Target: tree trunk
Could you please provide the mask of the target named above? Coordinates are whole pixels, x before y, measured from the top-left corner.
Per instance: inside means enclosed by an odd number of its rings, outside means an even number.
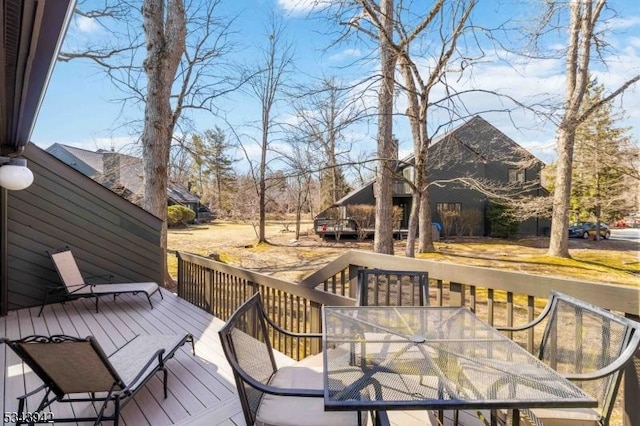
[[[554,192],[551,231],[548,255],[558,257],[569,258],[568,241],[568,233],[570,206],[571,180],[575,135],[579,122],[578,118],[581,104],[588,84],[589,64],[590,53],[594,36],[593,32],[597,18],[605,3],[605,0],[598,0],[594,10],[593,1],[579,1],[570,2],[570,21],[566,65],[567,82],[564,114],[558,130],[557,141],[558,162]]]
[[[380,5],[382,26],[379,30],[379,45],[380,51],[382,80],[379,92],[378,131],[377,151],[378,157],[378,168],[376,174],[376,182],[374,186],[374,193],[376,200],[374,251],[378,253],[394,254],[392,214],[393,210],[392,191],[394,157],[393,142],[393,114],[394,74],[397,57],[390,43],[390,39],[393,35],[393,29],[394,0],[382,0]]]
[[[167,4],[166,23],[164,19],[165,5],[163,0],[145,0],[142,9],[144,30],[147,48],[147,55],[143,65],[147,76],[147,89],[144,128],[142,136],[144,181],[144,197],[143,204],[145,209],[163,220],[160,244],[164,251],[162,270],[165,271],[165,284],[171,286],[173,282],[168,273],[166,265],[167,243],[167,190],[169,154],[175,120],[170,103],[171,89],[181,57],[185,50],[186,23],[182,0],[168,0]]]
[[[553,199],[553,207],[549,248],[548,254],[552,256],[568,258],[570,257],[568,246],[568,225],[569,221],[572,172],[572,164],[575,135],[575,129],[571,131],[560,127],[557,138],[557,166]]]
[[[425,133],[425,138],[422,149],[416,160],[417,166],[415,172],[416,177],[417,189],[420,193],[420,201],[421,205],[419,211],[420,211],[418,225],[419,232],[418,245],[418,253],[434,252],[435,248],[433,244],[431,209],[429,198],[428,184],[427,156],[428,146]]]
[[[411,258],[415,257],[415,243],[417,238],[418,224],[419,213],[420,203],[420,196],[417,191],[413,191],[412,198],[412,202],[408,226],[408,231],[405,250],[405,256]]]
[[[262,243],[266,242],[266,161],[268,145],[268,139],[269,113],[267,111],[263,112],[263,126],[261,152],[261,159],[259,173],[259,220],[258,243]]]

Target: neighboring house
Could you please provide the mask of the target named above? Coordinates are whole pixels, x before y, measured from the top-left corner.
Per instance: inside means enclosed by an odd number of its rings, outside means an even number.
[[[48,147],[46,151],[65,163],[127,199],[139,205],[141,204],[143,196],[143,164],[140,158],[105,150],[91,151],[56,143]],[[179,204],[187,207],[197,213],[201,208],[200,199],[182,186],[169,182],[167,190],[168,205]]]
[[[429,187],[429,197],[433,222],[442,223],[447,212],[477,212],[475,223],[468,233],[477,236],[490,235],[490,225],[485,215],[490,201],[486,195],[461,183],[457,178],[470,178],[492,182],[498,185],[535,183],[526,194],[537,196],[548,195],[548,191],[540,185],[540,173],[545,164],[481,117],[477,116],[434,140],[429,148],[428,173],[429,183],[440,182]],[[340,209],[337,215],[347,227],[353,227],[348,218],[347,206],[360,204],[375,205],[373,180],[363,186],[354,190],[338,201],[334,207]],[[393,185],[393,205],[402,208],[402,216],[399,226],[400,230],[407,230],[412,201],[409,185],[399,178]],[[519,227],[519,235],[543,235],[548,234],[550,227],[549,219],[537,218],[523,221]],[[326,217],[330,216],[328,209],[316,216],[316,233],[330,235],[334,234],[332,227],[324,225]],[[410,181],[413,176],[413,155],[399,162],[397,172]],[[444,230],[446,235],[456,235],[456,228]]]

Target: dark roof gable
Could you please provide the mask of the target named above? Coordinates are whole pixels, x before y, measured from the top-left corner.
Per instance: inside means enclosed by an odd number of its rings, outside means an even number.
[[[495,157],[499,153],[504,153],[505,145],[518,153],[518,155],[527,157],[526,160],[534,160],[539,163],[543,163],[527,150],[480,116],[474,116],[473,118],[432,141],[430,149],[437,147],[437,144],[452,138],[462,144],[468,149],[476,154],[485,160],[490,160]]]

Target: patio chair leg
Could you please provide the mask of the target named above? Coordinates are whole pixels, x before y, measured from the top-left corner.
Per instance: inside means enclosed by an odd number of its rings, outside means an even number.
[[[147,297],[150,305],[151,307],[152,310],[153,308],[153,306],[150,295],[147,292]]]
[[[99,311],[98,307],[99,297],[94,298],[96,299],[95,304],[96,313],[100,312]]]
[[[96,426],[100,424],[108,403],[111,398],[115,388],[118,384],[114,384],[108,392],[100,409],[97,416],[94,426]],[[119,412],[119,396],[115,396],[114,401],[115,407],[115,411],[114,415],[115,417],[114,422],[114,426],[118,424]]]
[[[46,304],[49,295],[49,291],[47,290],[45,294],[45,296],[42,304],[38,314],[38,317],[40,317]]]
[[[168,377],[168,373],[167,369],[163,366],[162,368],[163,374],[163,379],[164,395],[164,399],[166,399],[168,395],[167,383]]]
[[[26,394],[25,397],[21,398],[19,398],[18,413],[23,413],[25,412],[24,407]],[[16,421],[16,426],[18,426],[22,424],[22,422],[20,421]]]
[[[114,404],[115,405],[114,410],[114,426],[118,426],[119,422],[120,412],[120,399],[119,397],[115,399]]]
[[[512,424],[515,426],[519,426],[520,424],[520,413],[518,409],[514,409],[513,411],[513,415]]]
[[[196,356],[195,355],[195,347],[194,336],[191,334],[189,334],[186,341],[190,342],[192,347],[192,355]]]
[[[497,410],[493,409],[491,410],[490,411],[490,426],[497,426],[498,422],[497,415]]]

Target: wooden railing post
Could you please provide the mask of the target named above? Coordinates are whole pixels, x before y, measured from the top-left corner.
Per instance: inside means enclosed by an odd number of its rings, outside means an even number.
[[[184,284],[183,267],[183,263],[184,263],[180,256],[180,252],[176,252],[177,264],[177,288],[178,296],[181,298],[185,299],[184,294]]]
[[[450,282],[450,286],[449,306],[465,306],[465,285],[460,283]]]
[[[310,328],[310,333],[322,333],[322,305],[314,302],[309,303],[311,307]],[[321,343],[318,339],[311,339],[310,349],[312,354],[316,354],[321,352],[322,348]]]
[[[624,412],[623,425],[628,426],[640,425],[640,411],[638,408],[638,401],[640,401],[640,350],[638,350],[634,358],[626,367],[624,371],[623,407]],[[635,321],[640,321],[640,316],[628,314],[625,316]]]
[[[351,265],[350,263],[349,268],[349,297],[354,299],[356,298],[357,286],[357,272],[359,268],[357,265]]]

